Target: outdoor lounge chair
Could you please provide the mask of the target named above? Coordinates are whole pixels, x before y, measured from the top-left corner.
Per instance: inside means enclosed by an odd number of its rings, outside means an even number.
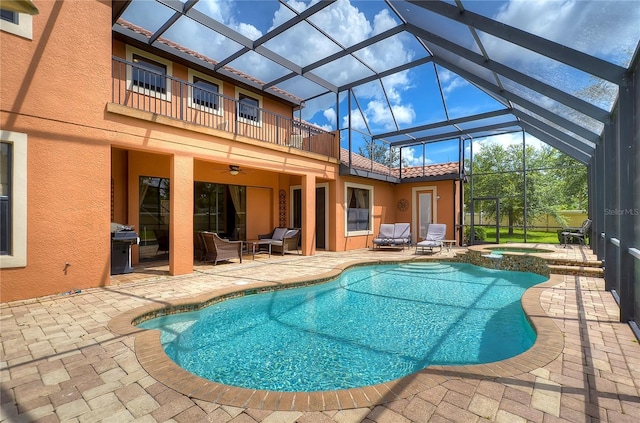
[[[429,224],[427,230],[426,239],[417,243],[416,246],[416,253],[420,252],[423,253],[428,249],[433,254],[434,248],[439,247],[439,252],[442,252],[443,243],[446,233],[446,224]]]
[[[287,228],[279,227],[274,229],[271,233],[259,235],[258,239],[265,241],[269,241],[272,253],[279,253],[283,255],[287,252],[295,250],[299,254],[300,254],[298,245],[300,240],[301,234],[300,229],[294,228]]]
[[[225,261],[238,258],[242,264],[242,257],[243,241],[231,241],[220,238],[216,233],[210,232],[201,232],[201,236],[203,240],[205,248],[205,254],[203,260],[205,262],[209,262],[213,261],[215,266],[220,261]]]
[[[561,233],[561,242],[565,247],[569,241],[576,241],[581,244],[586,245],[586,238],[589,234],[588,232],[592,222],[591,219],[586,219],[582,224],[581,228],[565,228]]]
[[[405,245],[411,245],[410,223],[396,223],[394,224],[381,224],[379,231],[378,236],[373,239],[373,248],[385,246],[395,247],[400,246],[404,249]]]

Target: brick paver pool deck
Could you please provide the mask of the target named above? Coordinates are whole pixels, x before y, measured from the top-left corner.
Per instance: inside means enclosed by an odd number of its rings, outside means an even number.
[[[528,291],[522,303],[545,343],[513,359],[484,366],[435,367],[388,384],[325,395],[307,394],[253,394],[246,398],[226,388],[217,395],[198,395],[188,376],[172,374],[172,368],[162,370],[163,354],[155,354],[156,342],[145,338],[154,332],[130,333],[122,325],[123,317],[143,307],[157,308],[255,284],[278,284],[285,280],[317,277],[358,260],[386,260],[414,258],[414,249],[374,251],[360,250],[343,253],[320,252],[315,256],[265,256],[213,266],[197,265],[192,275],[168,277],[166,265],[139,266],[133,274],[113,276],[111,286],[0,305],[1,354],[0,369],[0,422],[129,422],[232,422],[239,423],[336,422],[468,422],[484,421],[507,422],[640,422],[640,347],[629,326],[619,322],[619,308],[599,277],[554,275],[543,285]],[[554,249],[559,257],[573,257],[583,260],[594,259],[588,250],[578,247],[544,246]],[[434,258],[456,254],[456,249]]]

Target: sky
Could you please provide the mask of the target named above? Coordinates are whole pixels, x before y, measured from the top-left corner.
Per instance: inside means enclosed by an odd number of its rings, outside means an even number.
[[[354,88],[351,95],[322,94],[327,89],[302,77],[280,83],[278,87],[307,100],[301,113],[303,119],[330,130],[346,128],[379,134],[505,108],[505,106],[446,68],[428,63]],[[481,1],[462,0],[466,9],[625,67],[627,66],[640,37],[640,1],[531,0]],[[338,0],[304,22],[299,24],[264,43],[264,47],[300,66],[307,66],[402,23],[401,19],[381,0]],[[590,102],[603,109],[610,110],[616,97],[617,87],[590,75],[485,33],[477,33],[490,58]],[[357,51],[335,63],[312,69],[313,74],[339,86],[430,55],[412,34],[400,33],[381,42]],[[252,41],[258,39],[294,16],[293,10],[301,12],[318,1],[288,0],[283,4],[276,1],[220,0],[201,0],[194,8]],[[243,46],[183,16],[162,36],[216,60],[221,60],[238,51]],[[402,12],[407,20],[476,53],[481,52],[467,27],[405,2],[392,1],[393,5]],[[173,14],[170,9],[152,0],[134,0],[121,17],[154,32]],[[268,82],[288,74],[290,70],[251,51],[230,62],[229,66]],[[505,80],[505,87],[530,100],[573,120],[575,115],[555,101]],[[427,164],[458,160],[456,141],[455,158],[448,142],[427,148]],[[403,150],[403,155],[411,164],[422,165],[424,151],[420,148]],[[431,49],[461,67],[470,66],[437,47]],[[587,88],[599,82],[604,95],[593,96]],[[597,132],[600,127],[598,122],[588,122],[587,126]],[[354,135],[351,142],[361,142],[362,136]]]

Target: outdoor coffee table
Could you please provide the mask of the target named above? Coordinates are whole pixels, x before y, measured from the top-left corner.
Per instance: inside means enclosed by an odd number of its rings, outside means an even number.
[[[271,257],[271,245],[270,241],[266,240],[245,240],[246,249],[247,253],[251,252],[253,260],[255,260],[255,255],[262,253],[268,253]],[[260,249],[260,245],[267,245],[268,247],[266,251]]]

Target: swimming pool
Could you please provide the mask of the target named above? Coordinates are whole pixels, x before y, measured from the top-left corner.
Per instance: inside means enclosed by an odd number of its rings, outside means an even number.
[[[356,267],[348,270],[336,281],[314,286],[247,296],[225,301],[197,312],[181,313],[150,320],[139,325],[143,328],[162,330],[161,341],[168,356],[185,369],[202,377],[227,385],[277,391],[310,391],[333,390],[369,385],[398,378],[434,364],[452,365],[485,363],[504,359],[525,351],[535,341],[535,335],[523,315],[519,300],[525,289],[547,279],[532,273],[496,271],[459,263],[413,263]]]

